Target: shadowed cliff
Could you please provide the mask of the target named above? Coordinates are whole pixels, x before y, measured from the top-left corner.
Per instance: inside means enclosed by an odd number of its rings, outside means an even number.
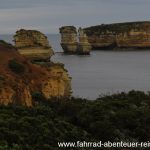
[[[33,64],[29,61],[23,56],[19,54],[16,48],[11,45],[6,43],[2,40],[0,43],[0,104],[6,104],[4,105],[13,104],[19,104],[29,106],[35,105],[31,95],[35,95],[35,93],[39,93],[45,97],[45,98],[58,97],[66,97],[70,96],[71,92],[71,87],[70,78],[68,75],[67,71],[65,70],[63,65],[50,62],[43,66]]]

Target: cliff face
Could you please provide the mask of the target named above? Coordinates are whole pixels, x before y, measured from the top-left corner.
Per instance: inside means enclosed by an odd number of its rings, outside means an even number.
[[[53,64],[49,66],[52,66],[47,68],[49,75],[48,80],[42,83],[42,93],[44,93],[44,95],[48,98],[52,96],[53,97],[68,97],[70,96],[72,91],[71,90],[71,79],[68,74],[67,70],[64,69],[64,65],[62,64]]]
[[[32,106],[35,102],[32,97],[33,94],[38,92],[48,99],[54,97],[69,97],[71,94],[71,79],[68,74],[68,72],[63,68],[65,67],[61,64],[55,64],[51,62],[45,62],[44,61],[42,65],[39,65],[33,64],[26,59],[26,58],[19,54],[16,48],[6,43],[1,41],[0,44],[0,104],[6,104],[4,105],[13,104],[18,104],[28,106]]]
[[[61,45],[64,51],[64,53],[71,54],[80,54],[85,55],[90,54],[91,46],[88,41],[87,37],[83,30],[80,27],[79,30],[79,43],[77,39],[78,39],[78,34],[76,28],[73,26],[65,26],[60,28],[61,38]]]
[[[79,38],[78,49],[78,53],[81,54],[90,54],[91,49],[91,45],[89,44],[87,35],[85,34],[83,29],[81,28],[80,27],[78,31],[79,33]]]
[[[42,33],[38,31],[34,30],[28,30],[22,29],[18,31],[17,31],[15,36],[14,37],[15,47],[18,49],[19,53],[32,60],[50,61],[49,60],[52,55],[53,55],[53,51],[51,46],[50,46],[46,36]]]
[[[92,49],[104,49],[123,48],[150,48],[150,22],[133,22],[129,23],[124,23],[112,24],[95,26],[87,28],[84,29],[88,37],[88,40],[92,46]]]

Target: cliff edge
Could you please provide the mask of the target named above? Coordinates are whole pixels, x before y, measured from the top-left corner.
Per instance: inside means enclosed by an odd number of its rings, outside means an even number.
[[[37,94],[37,93],[41,95],[47,99],[51,99],[53,97],[69,97],[71,94],[71,78],[70,78],[66,69],[64,69],[64,65],[59,63],[47,62],[41,62],[41,65],[33,64],[25,57],[18,52],[17,48],[3,41],[0,41],[0,104],[8,105],[9,104],[15,104],[27,106],[32,106],[36,103],[33,97],[33,95]],[[36,58],[33,56],[32,54],[33,58]],[[32,53],[32,51],[29,52]]]

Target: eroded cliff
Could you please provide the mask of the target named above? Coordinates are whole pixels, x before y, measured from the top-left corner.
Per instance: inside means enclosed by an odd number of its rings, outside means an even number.
[[[26,106],[33,106],[35,103],[35,99],[34,101],[33,96],[35,93],[39,93],[42,95],[47,99],[49,99],[53,97],[69,97],[71,94],[71,78],[70,78],[66,69],[64,69],[64,65],[59,63],[47,62],[43,62],[39,65],[35,64],[32,64],[28,59],[23,56],[27,56],[25,55],[20,55],[20,54],[16,48],[11,45],[6,43],[2,40],[0,43],[0,104],[6,104],[4,105],[13,104],[18,104]],[[33,53],[32,55],[31,59],[34,59]],[[29,52],[32,53],[32,51]]]
[[[86,28],[84,30],[86,33],[87,34],[89,43],[92,45],[92,49],[104,49],[123,48],[146,48],[150,48],[150,22],[130,22],[128,23],[124,23],[108,24],[104,24],[97,26]]]

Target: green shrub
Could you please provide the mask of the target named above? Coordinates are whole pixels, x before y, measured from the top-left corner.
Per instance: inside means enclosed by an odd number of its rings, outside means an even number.
[[[12,69],[10,70],[18,74],[23,73],[25,70],[24,66],[21,64],[16,61],[18,60],[13,59],[11,60],[9,60],[8,64],[10,69]]]
[[[89,101],[84,99],[77,98],[63,99],[55,99],[47,100],[47,104],[40,103],[34,107],[29,108],[22,106],[11,105],[7,106],[0,106],[0,150],[60,150],[57,144],[58,142],[77,141],[93,141],[95,142],[100,140],[104,142],[110,141],[113,142],[121,141],[128,142],[139,142],[150,141],[150,93],[146,93],[138,91],[131,91],[128,93],[123,93],[110,95],[98,98],[98,99],[93,101]],[[39,92],[34,92],[32,97],[42,99],[42,94]],[[80,147],[75,150],[88,150],[88,148],[83,148]],[[89,150],[98,150],[102,148],[89,148]],[[112,150],[116,150],[116,148],[106,148],[106,150]],[[137,150],[141,150],[143,148],[134,148]],[[66,148],[62,148],[62,150],[66,150]],[[102,150],[105,150],[103,147]]]
[[[45,101],[45,96],[40,92],[33,92],[32,94],[32,98],[33,100],[38,102]]]

